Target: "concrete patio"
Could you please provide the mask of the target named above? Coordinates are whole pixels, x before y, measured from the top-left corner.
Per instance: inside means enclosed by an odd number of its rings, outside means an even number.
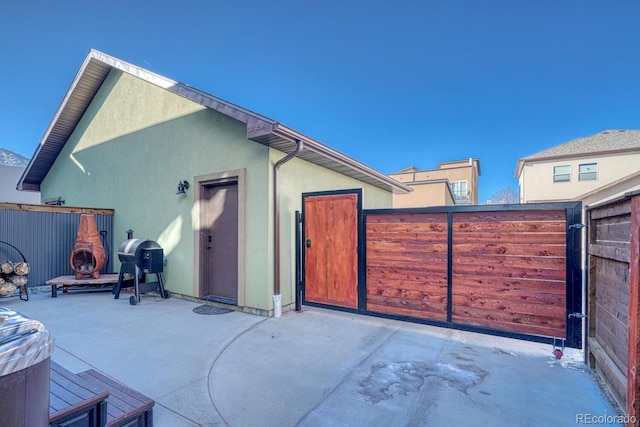
[[[201,304],[173,297],[165,300],[143,294],[140,305],[130,306],[127,293],[115,301],[110,292],[71,291],[52,299],[48,288],[42,288],[25,302],[15,298],[1,299],[0,305],[42,322],[54,334],[56,346],[52,359],[74,372],[95,368],[156,400],[153,423],[157,426],[451,426],[574,426],[594,420],[617,426],[615,409],[601,390],[579,351],[567,350],[561,360],[554,359],[550,345],[540,344],[313,308],[284,314],[281,318],[265,318],[238,312],[208,315],[193,312]]]

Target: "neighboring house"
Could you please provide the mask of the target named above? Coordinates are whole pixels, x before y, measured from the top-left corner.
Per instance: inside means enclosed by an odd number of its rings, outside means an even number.
[[[640,171],[640,130],[607,130],[594,135],[573,140],[519,160],[517,166],[515,176],[519,181],[520,203],[573,200],[580,200],[584,203],[596,203],[637,188],[637,176]]]
[[[40,192],[28,192],[18,191],[16,188],[17,184],[25,170],[25,167],[10,166],[4,165],[0,165],[0,203],[13,203],[36,204],[40,204]]]
[[[420,207],[450,205],[478,205],[478,179],[481,173],[479,159],[470,158],[466,160],[453,161],[439,163],[439,168],[434,170],[419,170],[413,166],[389,175],[390,177],[411,187],[413,191],[408,194],[394,194],[393,201],[394,208]]]
[[[246,311],[264,315],[279,315],[280,309],[295,302],[295,211],[302,211],[302,194],[354,189],[361,191],[363,208],[391,208],[393,194],[410,192],[408,187],[317,141],[266,117],[98,51],[90,50],[19,182],[20,190],[41,191],[43,199],[60,197],[70,206],[114,209],[114,239],[116,246],[127,238],[127,230],[134,230],[134,238],[156,240],[164,249],[166,287],[171,293],[225,302]],[[117,259],[115,247],[110,256]]]

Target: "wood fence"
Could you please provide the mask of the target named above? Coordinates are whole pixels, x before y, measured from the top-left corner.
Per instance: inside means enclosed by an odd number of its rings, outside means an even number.
[[[353,202],[347,213],[329,208],[330,215],[320,215],[309,200],[334,206],[342,194],[323,193],[304,196],[303,224],[297,233],[300,273],[299,297],[303,303],[416,322],[550,343],[561,343],[581,349],[583,340],[582,321],[579,316],[582,310],[581,235],[578,226],[582,217],[581,202],[566,202],[510,205],[450,206],[409,209],[360,210]],[[350,221],[352,231],[358,229],[358,244],[346,244],[337,237],[345,235],[344,227],[335,226],[346,218],[361,218]],[[358,263],[358,280],[347,279],[354,275],[333,274],[346,264],[352,266]],[[331,299],[327,295],[342,295],[347,287],[353,296],[346,301]]]
[[[589,220],[589,278],[588,282],[589,304],[587,353],[590,366],[595,369],[621,407],[626,409],[627,414],[640,419],[640,401],[638,369],[640,365],[640,338],[638,325],[640,320],[640,272],[639,268],[640,250],[640,193],[629,193],[623,197],[600,205],[588,208]]]
[[[570,226],[575,223],[580,211],[579,204],[537,204],[506,208],[494,207],[454,208],[447,211],[365,211],[366,310],[370,312],[410,318],[506,335],[537,337],[542,341],[566,340],[568,346],[581,347],[580,321],[567,314],[580,312],[581,301],[579,263],[579,236]]]

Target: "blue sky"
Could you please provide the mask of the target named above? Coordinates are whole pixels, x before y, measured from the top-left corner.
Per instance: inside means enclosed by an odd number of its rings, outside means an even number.
[[[478,157],[481,163],[480,201],[506,186],[518,188],[514,175],[517,159],[565,142],[608,129],[640,129],[640,0],[528,0],[316,1],[288,0],[185,1],[177,2],[123,0],[97,1],[4,1],[0,7],[0,147],[31,157],[90,47],[94,48],[270,117],[387,174],[414,165],[421,169],[434,169],[439,162]]]

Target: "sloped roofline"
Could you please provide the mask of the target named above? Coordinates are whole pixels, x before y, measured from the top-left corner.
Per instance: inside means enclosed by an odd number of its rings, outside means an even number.
[[[416,168],[417,167],[412,165],[399,171],[389,174],[392,175],[408,173],[416,172],[419,170]]]
[[[407,193],[411,191],[409,187],[356,160],[337,151],[322,143],[264,116],[221,99],[209,94],[91,48],[80,67],[17,185],[17,190],[39,191],[42,182],[110,71],[114,69],[127,73],[211,109],[233,118],[246,124],[248,139],[286,153],[294,151],[297,146],[295,139],[304,140],[305,150],[297,157],[315,164],[393,193]]]
[[[575,159],[606,154],[615,154],[636,151],[640,150],[640,131],[636,130],[615,129],[611,129],[589,136],[575,139],[528,156],[519,159],[516,167],[515,178],[519,179],[525,164],[530,162],[565,159]],[[635,141],[634,137],[638,139],[638,143],[628,144],[613,143],[609,142],[609,145],[604,144],[599,144],[606,135],[631,135],[631,139]],[[575,151],[582,146],[589,147],[583,151]],[[562,147],[573,147],[568,151],[562,152]],[[593,149],[594,143],[598,148]]]
[[[589,191],[573,198],[570,200],[577,201],[581,201],[589,197],[599,193],[602,193],[617,186],[628,182],[636,178],[640,177],[640,171],[637,171],[609,183],[605,185]]]

